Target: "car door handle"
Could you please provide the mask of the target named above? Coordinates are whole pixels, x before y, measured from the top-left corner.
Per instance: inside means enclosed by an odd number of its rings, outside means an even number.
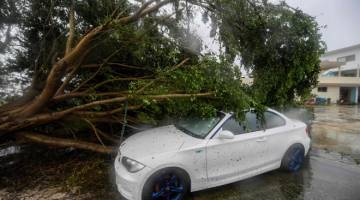
[[[266,137],[262,137],[258,139],[257,138],[256,142],[264,142],[268,139]]]

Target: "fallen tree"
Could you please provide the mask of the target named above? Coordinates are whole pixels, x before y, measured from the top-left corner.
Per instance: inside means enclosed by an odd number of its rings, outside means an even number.
[[[158,2],[151,0],[142,5],[137,11],[128,16],[116,16],[115,11],[108,21],[94,28],[86,34],[72,47],[74,36],[74,8],[71,9],[69,24],[70,28],[70,32],[68,38],[64,57],[58,60],[52,67],[47,77],[46,82],[39,95],[33,96],[31,100],[19,103],[20,102],[10,103],[1,107],[0,122],[0,132],[2,137],[8,134],[14,134],[32,141],[56,146],[73,147],[95,151],[108,154],[111,150],[107,147],[96,144],[75,140],[50,137],[38,133],[22,132],[22,130],[45,124],[51,123],[57,120],[61,120],[65,117],[70,116],[105,117],[116,113],[123,110],[123,108],[103,112],[86,113],[84,110],[101,105],[119,103],[138,98],[138,94],[143,98],[160,99],[204,96],[210,96],[210,93],[187,94],[146,95],[140,93],[144,88],[130,95],[125,95],[120,92],[113,94],[121,97],[112,97],[97,101],[95,101],[72,107],[59,111],[45,111],[54,100],[59,101],[76,96],[77,89],[63,93],[67,85],[78,71],[82,60],[89,52],[97,38],[101,36],[104,32],[110,31],[116,26],[124,26],[137,21],[143,17],[157,10],[171,1],[167,0]],[[121,80],[137,80],[141,78],[126,78]],[[129,108],[130,109],[140,108],[140,106],[136,105]],[[96,127],[89,122],[92,126],[96,133]],[[81,94],[88,95],[93,94],[85,92]],[[82,83],[84,86],[87,80]],[[81,84],[78,88],[82,89]]]
[[[278,25],[261,14],[268,14],[275,19],[280,7],[254,1],[241,1],[241,5],[234,5],[230,2],[214,1],[185,1],[184,5],[179,5],[179,1],[164,0],[160,1],[150,0],[137,6],[135,10],[129,11],[129,5],[124,5],[123,10],[115,8],[97,26],[77,34],[76,24],[75,1],[68,5],[68,32],[63,49],[50,50],[43,64],[37,64],[33,71],[31,84],[28,91],[21,97],[0,107],[0,136],[3,141],[17,139],[61,147],[71,147],[103,153],[111,153],[120,139],[119,133],[126,120],[130,123],[126,126],[136,129],[136,125],[142,122],[150,123],[164,115],[181,116],[192,114],[203,116],[213,115],[218,109],[235,111],[238,117],[242,117],[242,111],[247,108],[254,107],[261,110],[266,102],[265,95],[272,91],[283,101],[292,100],[296,91],[301,96],[307,92],[315,83],[313,79],[317,76],[319,62],[318,57],[321,51],[317,26],[306,15],[283,6],[285,18],[282,22],[301,23],[290,15],[298,15],[299,19],[309,20],[301,24],[310,30],[293,37],[300,41],[304,36],[312,39],[308,45],[305,40],[294,45],[302,46],[298,48],[306,57],[310,66],[300,66],[306,63],[293,58],[285,57],[287,52],[283,50],[284,46],[293,41],[284,41],[283,38],[298,30],[285,30],[285,35],[279,39],[275,37],[276,33],[261,35],[265,32]],[[193,45],[195,40],[193,35],[175,24],[184,19],[188,20],[191,12],[190,5],[199,7],[212,18],[215,31],[220,27],[218,31],[226,48],[226,56],[201,56],[183,44]],[[240,68],[233,64],[236,52],[243,57],[244,66],[257,76],[254,87],[242,85]],[[303,70],[305,75],[299,79],[264,78],[262,74],[267,69],[272,71],[278,68],[285,75]],[[168,4],[173,5],[175,12],[168,14],[160,14],[159,9]],[[168,28],[167,32],[161,32],[159,27]],[[283,62],[280,68],[276,66],[279,59]],[[239,10],[243,11],[244,15],[234,15]],[[182,17],[178,17],[185,9],[187,14]],[[256,16],[256,21],[244,17]],[[224,16],[224,9],[232,10]],[[186,34],[186,40],[178,35]],[[300,48],[308,47],[306,53]],[[38,56],[48,53],[43,50]],[[275,97],[270,102],[278,103]],[[52,63],[51,67],[46,67],[47,63]],[[115,40],[120,46],[112,44]],[[256,56],[263,58],[259,61]],[[281,51],[284,55],[278,56]],[[275,90],[280,86],[280,91]],[[144,64],[151,66],[140,66]]]

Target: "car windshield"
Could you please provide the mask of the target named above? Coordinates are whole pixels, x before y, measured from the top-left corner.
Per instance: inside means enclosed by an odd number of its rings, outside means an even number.
[[[224,114],[218,112],[217,116],[207,118],[193,117],[188,118],[184,119],[181,119],[175,124],[176,128],[177,128],[187,134],[197,138],[201,138],[202,139],[206,137],[209,133],[220,121],[224,116]]]

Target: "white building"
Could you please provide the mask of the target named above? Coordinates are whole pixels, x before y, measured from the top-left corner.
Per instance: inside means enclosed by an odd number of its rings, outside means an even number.
[[[360,44],[355,45],[327,52],[321,57],[321,72],[318,80],[319,80],[318,86],[311,91],[318,97],[329,98],[332,103],[349,103],[351,104],[360,102],[359,94],[360,80],[360,74],[359,70],[360,66]]]

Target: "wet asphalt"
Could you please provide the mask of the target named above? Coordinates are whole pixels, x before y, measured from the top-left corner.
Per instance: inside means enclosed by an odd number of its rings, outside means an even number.
[[[306,109],[292,109],[284,112],[291,117],[297,118],[311,124],[311,129],[313,140],[312,149],[302,169],[296,173],[289,173],[277,170],[241,181],[223,186],[192,193],[190,199],[203,200],[235,200],[239,199],[244,200],[303,200],[360,200],[360,167],[359,163],[360,157],[360,107],[356,105],[354,106],[342,106],[333,105],[329,106],[317,106]]]
[[[278,170],[264,174],[248,179],[227,185],[198,192],[192,194],[192,199],[201,200],[215,199],[228,200],[235,200],[239,199],[244,200],[267,200],[271,199],[278,200],[295,200],[299,199],[318,200],[322,199],[327,200],[360,200],[360,167],[354,164],[352,160],[337,153],[329,153],[324,150],[312,149],[310,156],[301,170],[296,173],[289,173]]]

